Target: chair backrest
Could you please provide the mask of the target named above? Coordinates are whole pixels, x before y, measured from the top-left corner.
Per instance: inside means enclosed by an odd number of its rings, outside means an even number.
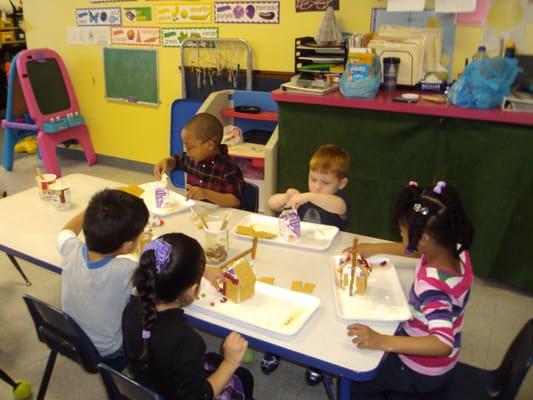
[[[259,196],[259,190],[258,186],[252,183],[245,181],[241,197],[240,209],[252,212],[258,212]]]
[[[103,363],[99,363],[98,367],[104,381],[112,381],[116,390],[120,395],[123,400],[163,400],[163,398],[154,392]],[[113,394],[108,392],[108,396],[110,400],[118,400]]]
[[[33,319],[39,340],[46,344],[50,349],[63,355],[80,364],[87,372],[94,373],[98,373],[98,365],[101,361],[101,357],[91,341],[79,326],[68,314],[26,293],[23,298]]]
[[[530,319],[519,332],[508,349],[504,357],[500,366],[496,371],[497,376],[500,381],[502,391],[498,399],[503,400],[510,400],[515,398],[526,375],[533,361],[533,319]]]

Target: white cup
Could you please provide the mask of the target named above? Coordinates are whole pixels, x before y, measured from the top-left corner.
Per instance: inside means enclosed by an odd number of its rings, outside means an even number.
[[[38,188],[39,195],[41,199],[50,199],[51,195],[49,188],[56,180],[57,178],[55,174],[50,174],[46,173],[39,176],[36,176],[36,180]]]
[[[59,180],[49,186],[51,197],[50,197],[55,208],[60,209],[65,209],[71,206],[71,198],[70,185],[62,180]]]

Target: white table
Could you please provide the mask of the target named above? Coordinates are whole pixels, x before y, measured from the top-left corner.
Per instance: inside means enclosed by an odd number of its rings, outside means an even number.
[[[276,286],[289,289],[293,280],[302,280],[316,284],[313,295],[320,298],[321,304],[317,311],[296,335],[288,337],[277,337],[186,308],[187,314],[194,325],[217,335],[224,335],[234,329],[247,337],[252,346],[275,353],[286,359],[318,368],[328,373],[339,376],[339,398],[350,398],[350,380],[367,380],[372,378],[383,354],[379,351],[357,349],[346,334],[346,323],[337,316],[332,292],[329,265],[330,257],[339,253],[352,243],[353,235],[341,231],[326,252],[307,252],[260,242],[255,267],[257,276],[274,276]],[[117,182],[81,174],[73,174],[62,178],[71,185],[73,206],[65,210],[57,210],[47,201],[39,199],[36,187],[0,200],[0,219],[2,226],[0,233],[0,250],[56,272],[60,273],[61,258],[56,248],[56,235],[66,222],[85,208],[92,194],[105,187],[112,188],[124,185]],[[164,226],[154,229],[155,237],[164,233],[180,231],[203,242],[203,233],[190,222],[190,213],[186,212],[166,217]],[[250,242],[230,235],[230,256],[250,247]],[[384,334],[393,334],[398,323],[372,323],[372,328]],[[244,211],[231,209],[230,228],[246,215]],[[224,215],[227,210],[203,203],[194,206],[201,212],[203,208],[210,208],[210,212]],[[372,238],[361,237],[361,241],[378,241]]]

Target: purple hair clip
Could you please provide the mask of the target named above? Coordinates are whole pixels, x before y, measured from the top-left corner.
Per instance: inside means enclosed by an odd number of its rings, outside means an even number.
[[[170,256],[172,249],[171,245],[162,239],[157,239],[148,243],[143,249],[143,253],[149,250],[153,250],[155,255],[155,264],[158,274],[167,267]]]
[[[142,337],[145,341],[146,340],[150,339],[151,335],[151,331],[148,330],[144,330],[143,328],[142,333]]]
[[[440,195],[442,192],[443,188],[446,187],[446,182],[444,181],[438,181],[434,187],[433,190],[433,192]]]
[[[418,183],[416,181],[412,180],[408,182],[408,187],[418,187]]]

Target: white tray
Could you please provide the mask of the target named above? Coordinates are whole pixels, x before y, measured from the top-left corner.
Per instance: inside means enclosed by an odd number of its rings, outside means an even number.
[[[251,236],[237,234],[236,229],[238,225],[247,226],[253,225],[255,231],[263,231],[275,234],[277,236],[272,239],[260,239],[274,244],[310,250],[324,251],[328,249],[339,231],[338,227],[306,222],[301,222],[301,237],[298,241],[290,242],[285,240],[279,236],[279,227],[278,218],[256,214],[250,214],[245,217],[232,228],[232,234],[241,238],[252,240]]]
[[[226,302],[221,302],[223,295],[215,290],[206,280],[202,279],[200,298],[191,304],[187,308],[203,313],[209,314],[234,323],[241,324],[261,332],[267,331],[274,334],[285,336],[295,335],[311,317],[320,305],[320,300],[313,296],[277,287],[257,281],[255,287],[255,296],[239,304],[234,303],[228,299]]]
[[[397,274],[394,266],[391,261],[383,257],[375,256],[367,258],[373,266],[373,270],[368,278],[366,294],[350,296],[347,292],[339,288],[339,278],[338,269],[340,256],[333,256],[330,262],[330,268],[332,280],[332,284],[337,312],[340,318],[350,321],[356,320],[369,321],[403,321],[411,318],[411,313]],[[388,261],[384,267],[379,264],[382,260]]]
[[[140,186],[144,191],[141,196],[150,212],[151,213],[160,217],[164,217],[169,215],[187,210],[195,205],[194,200],[188,200],[182,195],[170,190],[170,197],[173,203],[173,207],[164,208],[160,208],[156,207],[155,199],[154,184],[152,183],[141,184]]]

